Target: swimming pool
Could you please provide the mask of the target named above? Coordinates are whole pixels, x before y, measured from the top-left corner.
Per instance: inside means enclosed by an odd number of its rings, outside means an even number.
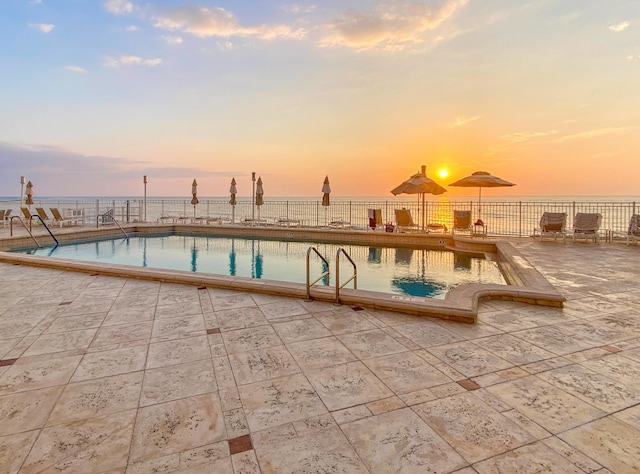
[[[448,290],[465,283],[487,283],[506,284],[496,262],[446,250],[381,247],[358,245],[339,245],[331,243],[269,240],[242,237],[174,235],[135,236],[129,238],[65,244],[61,246],[21,251],[34,255],[97,262],[134,265],[151,268],[170,269],[298,283],[304,283],[306,278],[306,256],[308,247],[313,246],[328,260],[332,274],[330,284],[334,285],[335,258],[338,248],[343,247],[357,265],[359,289],[388,293],[442,299]],[[323,271],[323,262],[312,253],[311,264],[311,280],[317,278]],[[341,262],[341,283],[351,275],[351,265],[343,258]]]

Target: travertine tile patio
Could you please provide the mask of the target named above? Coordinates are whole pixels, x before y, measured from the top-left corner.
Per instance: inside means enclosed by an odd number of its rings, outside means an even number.
[[[347,473],[496,473],[500,472],[623,473],[640,472],[640,278],[638,246],[556,243],[514,238],[513,245],[553,283],[568,300],[562,309],[505,301],[481,301],[477,325],[464,325],[395,313],[242,292],[0,264],[0,472],[146,473],[150,472],[231,473],[342,472]]]

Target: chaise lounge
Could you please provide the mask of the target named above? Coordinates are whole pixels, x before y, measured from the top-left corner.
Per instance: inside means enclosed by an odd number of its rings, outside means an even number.
[[[598,213],[577,213],[574,218],[573,227],[573,242],[577,239],[584,239],[586,240],[593,239],[596,244],[599,244],[599,233],[598,233],[602,220],[602,215]]]
[[[555,241],[560,236],[565,242],[566,238],[566,227],[567,215],[566,213],[544,212],[539,223],[540,241],[542,241],[544,237],[553,237]],[[534,229],[534,235],[536,233]]]

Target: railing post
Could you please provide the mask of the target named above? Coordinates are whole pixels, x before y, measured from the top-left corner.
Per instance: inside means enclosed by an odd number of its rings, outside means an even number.
[[[522,203],[523,202],[519,201],[519,237],[522,237]]]

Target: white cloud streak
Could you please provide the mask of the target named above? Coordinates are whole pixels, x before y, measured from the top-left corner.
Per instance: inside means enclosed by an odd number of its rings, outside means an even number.
[[[68,65],[70,66],[66,66],[66,69],[73,72],[80,73],[87,73],[88,71],[84,68],[74,65]]]
[[[132,3],[126,0],[106,0],[104,3],[104,7],[110,12],[116,14],[125,14],[132,13],[134,7]]]
[[[139,28],[135,25],[130,25],[126,27],[126,31],[130,31],[131,32],[139,30],[137,29]]]
[[[475,116],[471,117],[456,117],[455,121],[450,126],[450,128],[461,127],[469,123],[477,120],[480,119],[480,116]]]
[[[628,28],[630,26],[630,22],[629,21],[625,21],[619,23],[615,25],[609,25],[608,29],[615,32],[621,32]]]
[[[174,31],[180,31],[194,35],[201,38],[216,37],[251,36],[263,39],[290,38],[299,38],[305,35],[306,31],[299,29],[295,30],[286,25],[260,25],[249,27],[243,27],[232,13],[220,7],[206,7],[194,5],[185,5],[156,15],[154,27]]]
[[[42,33],[46,34],[52,32],[55,27],[55,25],[51,24],[40,23],[36,24],[32,24],[30,23],[29,25],[30,27],[38,30]]]
[[[427,32],[435,30],[449,20],[468,3],[468,0],[444,0],[440,7],[435,8],[427,4],[404,2],[381,4],[374,14],[355,12],[350,12],[328,25],[330,32],[322,41],[321,45],[326,47],[343,46],[363,50],[377,48],[392,50],[403,49],[410,45],[418,44],[424,41],[423,35]]]
[[[177,45],[183,43],[183,39],[181,37],[171,36],[162,36],[163,39],[169,44],[173,45]]]
[[[502,139],[515,143],[520,143],[557,134],[559,132],[556,130],[549,130],[545,131],[528,131],[516,132],[501,136]]]
[[[305,6],[297,4],[289,4],[291,5],[286,5],[282,7],[283,10],[291,13],[298,14],[310,13],[314,12],[318,6],[314,5]]]
[[[126,56],[121,56],[117,58],[112,57],[108,56],[105,59],[103,64],[108,67],[118,67],[122,65],[133,65],[156,66],[162,64],[162,59],[158,58],[152,59],[147,59],[137,56],[130,55]]]
[[[573,140],[589,139],[602,136],[609,135],[623,135],[637,129],[639,127],[630,126],[625,127],[608,127],[599,129],[595,129],[581,132],[560,137],[553,142],[560,143]]]

